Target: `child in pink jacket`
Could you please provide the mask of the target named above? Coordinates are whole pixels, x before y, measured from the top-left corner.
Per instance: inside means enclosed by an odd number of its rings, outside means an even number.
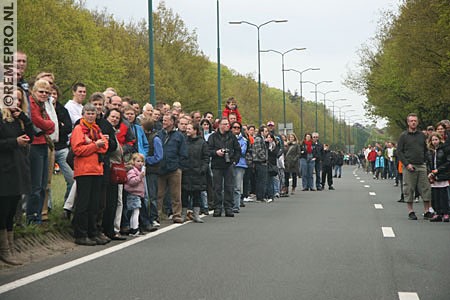
[[[124,186],[125,190],[128,192],[127,199],[127,209],[132,212],[130,220],[130,235],[136,236],[140,234],[139,229],[139,213],[141,206],[141,202],[145,195],[145,187],[144,183],[145,177],[145,169],[144,164],[145,159],[143,155],[139,153],[134,153],[131,158],[130,163],[132,167],[127,173],[127,181]]]

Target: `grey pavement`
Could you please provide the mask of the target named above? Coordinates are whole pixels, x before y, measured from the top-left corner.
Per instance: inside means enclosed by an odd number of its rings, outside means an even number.
[[[361,169],[357,169],[354,176],[355,167],[345,166],[342,178],[334,178],[336,191],[307,192],[297,191],[296,195],[276,200],[272,203],[248,203],[235,218],[204,218],[205,224],[189,223],[131,246],[1,294],[1,299],[206,299],[399,299],[399,292],[417,293],[417,298],[401,299],[440,300],[450,299],[450,250],[450,224],[425,221],[421,216],[422,203],[415,204],[419,221],[408,221],[406,205],[399,202],[399,187],[393,187],[393,180],[375,180]],[[0,285],[41,270],[63,260],[57,257],[33,267],[18,268],[13,274],[0,275]],[[396,237],[383,237],[381,227],[391,227]],[[383,209],[375,209],[374,204],[383,204]],[[78,251],[73,257],[81,257],[83,253]]]

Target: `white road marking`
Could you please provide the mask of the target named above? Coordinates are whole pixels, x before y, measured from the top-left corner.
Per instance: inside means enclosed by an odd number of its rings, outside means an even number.
[[[369,192],[369,195],[374,196],[376,196],[376,193],[374,192]]]
[[[382,227],[383,237],[387,238],[391,237],[395,237],[395,234],[392,228],[393,227]]]
[[[360,180],[360,177],[356,177],[357,180]]]
[[[398,292],[398,294],[399,300],[420,300],[418,295],[417,293],[405,292]]]
[[[360,180],[361,184],[362,183],[366,182],[364,180]]]
[[[370,185],[364,185],[365,188],[370,188]]]
[[[188,221],[183,224],[173,224],[148,234],[134,238],[133,239],[108,248],[83,257],[49,269],[40,272],[17,280],[0,286],[0,295],[9,291],[23,286],[58,273],[69,269],[90,261],[101,257],[118,251],[143,241],[154,237],[176,228],[184,225],[192,221]]]
[[[374,207],[377,209],[384,209],[382,204],[374,204]]]

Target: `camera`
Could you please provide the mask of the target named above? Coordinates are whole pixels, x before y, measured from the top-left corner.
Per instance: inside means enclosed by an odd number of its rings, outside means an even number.
[[[226,163],[230,163],[231,161],[229,153],[229,149],[225,148],[223,149],[222,150],[224,154],[224,158]]]

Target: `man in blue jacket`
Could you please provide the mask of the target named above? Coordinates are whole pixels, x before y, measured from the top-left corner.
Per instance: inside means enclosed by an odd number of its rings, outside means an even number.
[[[163,128],[159,131],[158,135],[162,142],[163,146],[163,157],[159,166],[158,189],[158,211],[161,212],[166,189],[169,185],[170,196],[172,204],[173,217],[172,219],[174,223],[183,223],[183,219],[181,217],[182,208],[181,197],[181,186],[182,172],[181,170],[188,157],[186,144],[184,135],[175,129],[175,124],[176,120],[175,116],[169,113],[164,115],[162,123]]]

